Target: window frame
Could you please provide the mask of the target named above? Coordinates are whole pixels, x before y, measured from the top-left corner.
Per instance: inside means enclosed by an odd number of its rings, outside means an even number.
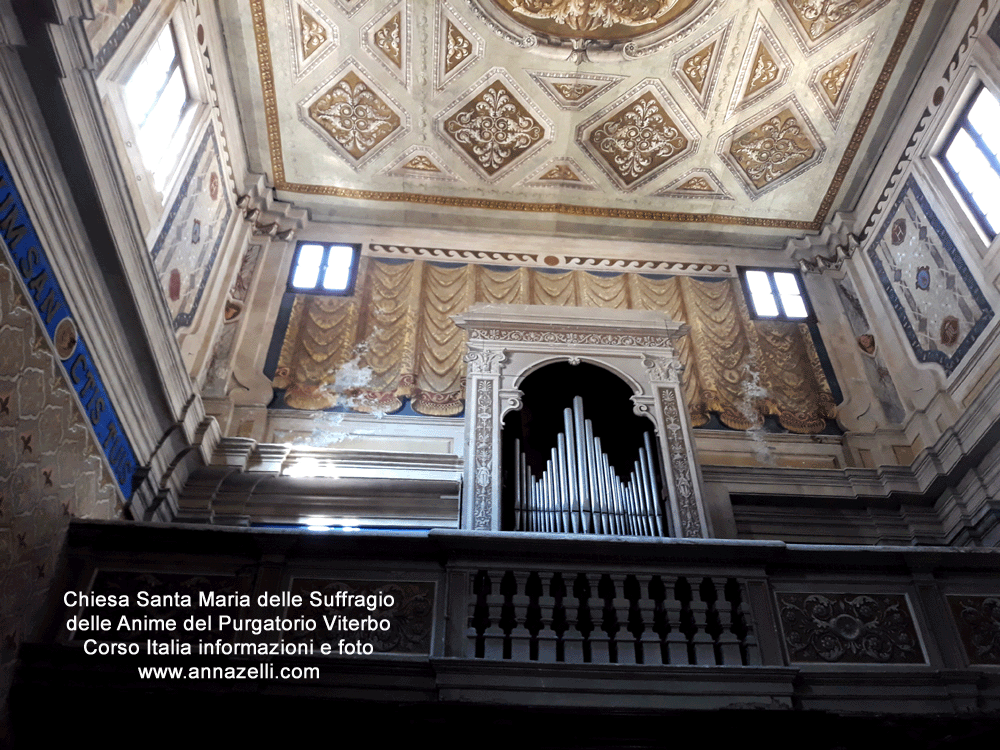
[[[196,26],[192,10],[185,1],[166,2],[162,12],[152,15],[145,27],[133,29],[129,36],[136,38],[132,45],[123,45],[108,62],[98,80],[109,121],[113,123],[112,134],[123,170],[132,177],[127,183],[144,235],[157,227],[179,186],[180,180],[212,115],[212,109],[208,103],[209,84],[206,72],[198,59],[198,44],[194,30]],[[157,189],[153,169],[146,165],[139,148],[138,127],[132,122],[126,102],[126,86],[167,25],[171,27],[178,62],[187,92],[187,103],[180,121],[171,138],[171,149],[177,159],[169,165],[162,180],[162,187]]]
[[[299,240],[296,245],[286,282],[286,292],[290,294],[299,294],[341,297],[348,297],[354,294],[359,273],[362,244],[337,241]],[[342,290],[331,290],[322,286],[323,278],[327,269],[330,250],[334,247],[347,247],[352,249],[352,255],[347,286]],[[305,288],[293,286],[292,281],[297,269],[298,263],[303,247],[316,245],[324,247],[324,253],[318,270],[316,285],[310,288]]]
[[[813,323],[817,321],[814,308],[807,292],[798,268],[790,268],[738,267],[738,272],[748,312],[752,320],[777,321],[800,323]],[[773,298],[778,309],[778,316],[765,316],[757,313],[752,293],[746,277],[747,272],[759,271],[766,274],[770,284]],[[799,290],[799,294],[806,309],[806,317],[791,317],[787,315],[774,277],[774,273],[787,273],[794,277]]]
[[[986,145],[969,121],[970,110],[983,92],[988,92],[1000,102],[1000,98],[983,80],[979,80],[964,99],[960,108],[956,107],[955,119],[936,152],[936,159],[950,183],[950,187],[964,208],[973,219],[975,224],[990,245],[1000,234],[1000,230],[995,232],[990,225],[988,220],[948,159],[946,153],[960,131],[964,130],[968,134],[995,172],[1000,178],[1000,160]]]

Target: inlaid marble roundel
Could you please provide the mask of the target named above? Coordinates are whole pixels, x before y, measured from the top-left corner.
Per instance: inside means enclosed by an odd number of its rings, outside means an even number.
[[[616,42],[632,39],[658,30],[665,27],[687,13],[699,0],[489,0],[511,19],[537,33],[553,37],[601,40]]]

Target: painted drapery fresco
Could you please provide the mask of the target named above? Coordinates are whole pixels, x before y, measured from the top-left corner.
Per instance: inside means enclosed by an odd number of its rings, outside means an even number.
[[[660,311],[690,325],[691,331],[680,343],[679,352],[685,366],[684,393],[695,425],[705,424],[715,412],[723,424],[736,429],[758,428],[770,414],[786,429],[800,433],[820,433],[837,410],[807,325],[786,322],[750,320],[737,279],[703,280],[684,276],[648,277],[636,274],[599,274],[582,271],[553,272],[532,268],[507,268],[468,264],[445,264],[421,261],[390,262],[365,258],[355,297],[296,296],[274,378],[274,388],[284,389],[284,403],[291,408],[317,410],[341,405],[360,411],[391,413],[403,407],[403,398],[409,398],[414,411],[428,415],[455,416],[465,408],[465,335],[450,319],[474,303],[532,304]]]

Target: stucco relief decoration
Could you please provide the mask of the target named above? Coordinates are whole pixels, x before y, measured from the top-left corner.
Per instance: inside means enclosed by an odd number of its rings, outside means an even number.
[[[542,145],[550,135],[539,112],[533,113],[512,91],[513,83],[494,79],[463,104],[441,120],[441,131],[446,138],[487,180],[497,177]]]
[[[861,71],[865,64],[874,40],[874,33],[862,41],[826,61],[816,68],[810,79],[810,85],[818,101],[832,123],[838,125],[843,115],[854,88],[858,81]]]
[[[545,181],[580,181],[579,177],[567,164],[560,164],[550,168],[537,179]]]
[[[479,336],[488,341],[520,336],[524,340],[566,345],[604,344],[638,346],[652,351],[675,345],[683,369],[682,386],[693,426],[705,424],[716,413],[724,425],[741,430],[759,426],[767,415],[774,415],[785,429],[806,434],[822,431],[837,409],[807,327],[792,323],[750,320],[738,282],[727,276],[714,282],[685,276],[647,276],[636,273],[593,274],[580,269],[548,274],[537,268],[487,266],[463,262],[460,253],[435,251],[443,261],[364,258],[360,284],[354,298],[297,296],[288,324],[274,381],[290,408],[323,409],[348,401],[353,409],[398,411],[407,397],[417,413],[440,416],[457,415],[464,409],[466,336],[449,317],[466,311],[472,303],[531,304],[660,311],[691,327],[690,333],[673,344],[667,337],[557,331],[482,331]],[[343,369],[350,364],[352,371],[370,371],[370,378],[357,391],[343,384]],[[749,377],[760,384],[760,396],[748,402],[743,385]]]
[[[936,362],[949,374],[957,367],[993,318],[995,314],[955,244],[930,206],[914,177],[910,176],[869,249],[868,256],[916,357],[920,362]]]
[[[328,33],[325,27],[323,26],[301,6],[299,8],[300,40],[303,52],[303,60],[305,61],[325,43],[328,37]]]
[[[791,0],[790,5],[802,25],[806,29],[809,36],[813,40],[818,39],[840,24],[844,23],[872,2],[872,0]]]
[[[663,188],[657,191],[656,195],[661,195],[688,199],[733,200],[732,196],[721,184],[718,179],[711,171],[703,169],[697,169],[685,173]]]
[[[402,45],[400,28],[401,22],[401,12],[394,15],[387,23],[376,31],[374,35],[375,45],[398,67],[402,68]]]
[[[703,91],[707,79],[709,68],[717,43],[714,39],[709,45],[685,60],[682,66],[683,73],[699,93]]]
[[[831,104],[836,105],[845,87],[846,82],[850,73],[854,67],[857,55],[855,54],[837,63],[826,71],[820,78],[821,87],[824,93]]]
[[[436,90],[441,91],[465,71],[471,67],[481,58],[484,47],[484,41],[468,24],[461,13],[446,0],[439,0],[436,4],[434,21],[435,27],[432,56],[434,73],[434,83]]]
[[[825,148],[798,104],[791,98],[780,104],[762,119],[742,123],[720,142],[720,153],[733,173],[739,178],[750,196],[755,198],[798,175],[821,160],[825,152]]]
[[[672,111],[660,82],[651,82],[629,93],[626,100],[621,100],[580,126],[577,137],[585,146],[587,153],[618,186],[627,190],[634,189],[693,151],[697,142],[686,123],[682,126],[679,110]]]
[[[454,24],[448,21],[446,31],[446,44],[444,58],[444,67],[446,72],[450,72],[472,54],[473,51],[471,42],[464,36]]]
[[[786,652],[791,663],[908,664],[922,664],[926,662],[906,596],[898,594],[861,595],[846,593],[776,593]]]
[[[563,158],[547,161],[530,173],[519,183],[529,187],[549,190],[570,188],[568,189],[592,191],[596,189],[596,182],[587,175],[573,159],[563,157]]]
[[[507,354],[503,351],[470,351],[463,357],[467,365],[467,373],[470,375],[500,375],[502,372],[502,365],[506,362]]]
[[[735,140],[730,150],[749,179],[755,187],[760,188],[780,177],[807,160],[815,153],[814,147],[803,134],[798,122],[790,110],[786,109]]]
[[[967,596],[949,595],[947,599],[964,648],[970,664],[1000,664],[1000,596]]]
[[[620,41],[651,33],[672,23],[696,4],[698,0],[588,0],[584,2],[577,0],[491,0],[499,9],[511,19],[543,37]]]
[[[676,388],[659,388],[659,396],[662,407],[666,433],[667,453],[674,485],[677,495],[677,503],[681,524],[681,536],[688,538],[699,538],[703,536],[702,528],[688,456],[689,449],[681,420]]]
[[[887,4],[890,0],[776,0],[778,9],[795,32],[800,47],[808,53],[822,47],[852,28]]]
[[[284,5],[285,20],[288,28],[293,73],[296,80],[301,80],[317,69],[321,62],[329,57],[339,44],[339,37],[336,25],[326,12],[310,0],[285,0]]]
[[[582,109],[624,80],[624,76],[607,75],[592,73],[576,72],[572,73],[547,71],[529,71],[528,73],[535,82],[560,109],[577,111]]]
[[[651,94],[647,94],[634,103],[617,118],[608,120],[590,134],[590,143],[626,184],[630,184],[647,173],[654,170],[684,149],[688,142]]]
[[[681,375],[683,371],[683,367],[676,358],[668,358],[655,356],[645,355],[643,359],[643,363],[649,375],[650,380],[654,382],[666,382],[675,383],[680,382]]]
[[[360,162],[377,150],[391,136],[402,128],[402,119],[383,97],[353,71],[348,71],[344,76],[308,106],[308,117],[320,127],[337,147],[336,151],[355,163]]]
[[[727,41],[732,24],[731,20],[699,38],[678,52],[675,56],[671,67],[673,76],[681,85],[684,92],[703,114],[707,113],[709,104],[719,81],[719,69],[725,55]]]
[[[429,149],[418,144],[405,150],[380,173],[384,174],[426,180],[435,180],[455,182],[459,179],[440,156]]]

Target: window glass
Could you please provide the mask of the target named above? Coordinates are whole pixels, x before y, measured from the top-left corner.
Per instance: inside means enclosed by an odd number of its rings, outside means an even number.
[[[808,320],[811,315],[798,273],[786,271],[769,271],[753,269],[741,269],[740,273],[753,317],[786,320]]]
[[[324,288],[329,291],[343,291],[347,289],[350,281],[354,256],[354,250],[352,246],[334,245],[329,247],[328,252],[326,271],[323,282]]]
[[[168,23],[125,84],[124,91],[126,111],[133,125],[136,143],[144,165],[153,174],[156,190],[162,190],[167,177],[176,165],[183,139],[178,136],[191,100],[179,56],[172,25]]]
[[[288,284],[288,291],[293,292],[303,292],[335,295],[352,293],[360,254],[360,247],[355,245],[308,243],[299,243]]]
[[[1000,100],[982,85],[965,108],[943,150],[943,161],[959,192],[984,232],[992,239],[1000,230],[1000,127]]]
[[[293,272],[291,286],[300,289],[311,289],[317,286],[324,248],[320,245],[301,245]]]
[[[755,314],[761,317],[773,317],[778,315],[778,310],[772,290],[768,274],[762,271],[746,271],[745,278],[750,294]]]

